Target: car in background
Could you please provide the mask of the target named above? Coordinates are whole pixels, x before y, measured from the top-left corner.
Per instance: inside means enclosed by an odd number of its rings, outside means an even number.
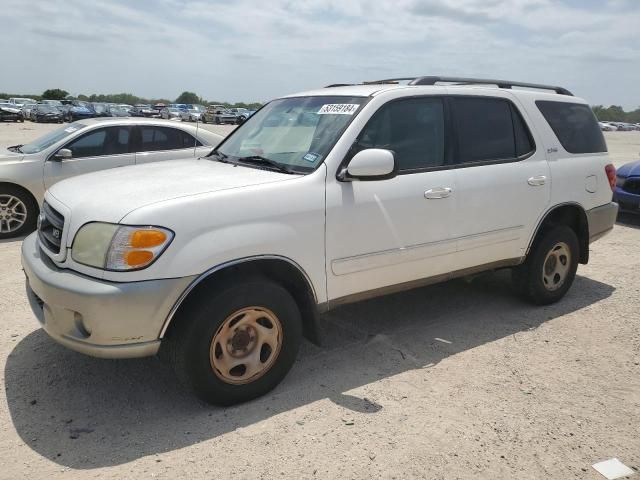
[[[145,104],[139,104],[134,106],[133,106],[130,112],[131,116],[136,117],[144,117],[149,118],[157,114],[157,110],[149,105]]]
[[[182,110],[178,108],[174,107],[165,107],[160,113],[160,117],[164,119],[171,120],[181,120],[181,116]]]
[[[202,113],[201,118],[202,123],[229,124],[237,124],[237,119],[236,115],[229,111],[224,106],[218,105],[211,105]]]
[[[20,108],[14,104],[8,103],[0,103],[0,121],[5,121],[24,122],[24,117],[22,112]]]
[[[239,124],[243,123],[252,115],[256,112],[255,110],[251,110],[244,108],[232,108],[228,110],[235,115],[237,120],[236,123]]]
[[[160,120],[127,118],[103,118],[82,120],[59,128],[27,144],[0,148],[0,197],[5,204],[10,200],[12,207],[9,212],[3,212],[0,228],[0,239],[22,235],[34,231],[45,190],[60,180],[81,174],[118,167],[169,160],[199,157],[206,155],[222,140],[223,136],[186,124],[168,124]]]
[[[56,107],[62,107],[63,105],[63,103],[59,100],[46,99],[38,102],[39,104],[43,104],[50,105]]]
[[[24,104],[21,108],[22,113],[24,118],[26,119],[30,119],[31,115],[30,116],[31,111],[38,105],[36,103],[33,103],[29,104]]]
[[[179,104],[175,103],[177,104],[169,104],[168,108],[176,108],[182,110],[187,110],[189,107],[185,104]]]
[[[33,104],[37,103],[36,100],[29,98],[11,97],[8,102],[9,103],[19,108],[26,104]]]
[[[90,103],[82,101],[77,100],[73,100],[71,103],[64,106],[63,115],[63,120],[67,122],[73,122],[77,120],[92,118],[96,117],[96,113]]]
[[[189,109],[185,110],[181,110],[180,112],[180,116],[181,120],[191,122],[195,122],[200,121],[203,112],[197,109]]]
[[[598,122],[601,130],[604,131],[616,131],[617,129],[617,127],[606,122]]]
[[[96,113],[96,117],[127,117],[131,116],[128,111],[121,107],[120,105],[103,103],[93,103],[92,106]]]
[[[614,201],[618,203],[621,210],[640,214],[640,160],[625,164],[617,169],[616,176],[616,185],[613,197]]]
[[[157,103],[159,104],[154,104],[153,107],[152,107],[155,112],[155,114],[153,116],[157,118],[161,118],[161,113],[164,108],[167,108],[167,105],[162,103]]]
[[[47,104],[38,104],[35,108],[31,109],[29,119],[37,123],[63,123],[63,118],[61,110],[55,106]]]

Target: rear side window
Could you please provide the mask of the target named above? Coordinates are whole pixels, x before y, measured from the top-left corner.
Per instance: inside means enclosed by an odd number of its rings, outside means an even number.
[[[369,148],[380,148],[390,150],[394,152],[399,171],[408,171],[443,166],[445,161],[445,150],[444,107],[442,99],[438,98],[412,98],[389,102],[378,110],[367,124],[360,135],[357,146],[358,150]]]
[[[193,148],[194,145],[201,146],[200,142],[196,140],[193,136],[181,130],[168,127],[152,126],[140,126],[141,138],[141,145],[139,151],[143,152],[171,150],[189,148]]]
[[[606,142],[595,117],[589,105],[550,101],[537,101],[536,104],[565,150],[570,153],[577,154],[607,152]]]
[[[530,153],[535,149],[532,138],[523,119],[512,103],[505,99],[481,97],[453,97],[452,101],[458,139],[458,163],[470,163],[490,161],[513,160]]]

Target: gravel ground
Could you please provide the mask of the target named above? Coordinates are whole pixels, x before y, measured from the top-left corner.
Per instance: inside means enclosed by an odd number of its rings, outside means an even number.
[[[639,217],[622,217],[613,233],[592,245],[590,265],[580,266],[574,286],[563,301],[550,307],[531,307],[511,295],[507,273],[484,274],[470,281],[455,281],[343,307],[327,316],[327,345],[321,348],[305,343],[297,364],[281,386],[264,398],[226,410],[203,404],[181,389],[170,371],[155,359],[116,361],[92,359],[57,346],[40,330],[26,302],[19,256],[20,241],[0,242],[0,358],[5,395],[0,400],[0,478],[299,478],[520,478],[601,478],[590,465],[614,457],[636,470],[640,469],[640,296]],[[640,133],[618,132],[606,134],[616,165],[639,157]],[[26,123],[22,125],[0,124],[0,144],[17,144],[52,127]]]

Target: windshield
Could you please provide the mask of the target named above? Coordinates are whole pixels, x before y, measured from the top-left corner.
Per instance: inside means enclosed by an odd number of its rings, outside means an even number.
[[[40,105],[36,108],[39,112],[50,113],[58,113],[59,111],[55,106],[49,105],[43,104],[45,105]]]
[[[86,127],[86,124],[75,122],[55,130],[43,136],[28,144],[26,144],[20,147],[21,153],[30,154],[38,153],[74,133],[80,129]]]
[[[345,129],[359,111],[362,104],[366,101],[366,97],[322,96],[312,96],[280,99],[270,103],[253,115],[240,127],[216,151],[241,162],[243,158],[258,156],[280,164],[296,172],[307,173],[314,170],[326,157]]]

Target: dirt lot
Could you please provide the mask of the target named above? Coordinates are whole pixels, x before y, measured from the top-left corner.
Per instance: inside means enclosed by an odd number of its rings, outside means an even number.
[[[534,308],[512,296],[506,272],[482,275],[471,281],[455,281],[345,307],[328,316],[327,346],[304,345],[298,362],[283,384],[267,397],[225,410],[202,404],[178,386],[171,372],[155,359],[112,361],[87,358],[56,345],[38,328],[26,302],[19,256],[20,241],[0,242],[0,358],[5,395],[0,400],[0,479],[34,478],[398,478],[601,478],[590,465],[613,456],[635,469],[640,468],[640,217],[622,217],[614,232],[592,246],[590,265],[580,267],[574,286],[563,301],[550,307]],[[616,165],[639,157],[640,133],[617,132],[606,135]],[[0,144],[19,144],[51,127],[27,123],[23,125],[0,124]]]

